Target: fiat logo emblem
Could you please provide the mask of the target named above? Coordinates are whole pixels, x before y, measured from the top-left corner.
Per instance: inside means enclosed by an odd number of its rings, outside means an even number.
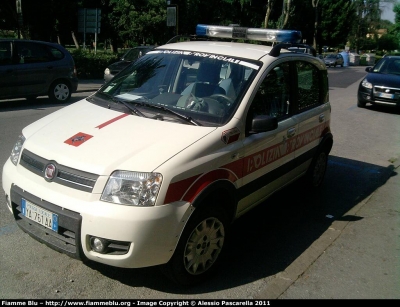
[[[50,180],[54,179],[54,178],[56,174],[56,167],[55,165],[51,163],[52,164],[48,164],[45,169],[44,175],[45,179]]]

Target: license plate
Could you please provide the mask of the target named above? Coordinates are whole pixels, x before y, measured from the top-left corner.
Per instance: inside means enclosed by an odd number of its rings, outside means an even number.
[[[58,215],[42,208],[22,198],[21,202],[22,210],[22,214],[29,219],[30,219],[41,225],[42,225],[52,230],[57,232],[58,230]]]
[[[393,94],[383,93],[379,93],[378,96],[382,98],[393,99],[394,99],[394,95]]]

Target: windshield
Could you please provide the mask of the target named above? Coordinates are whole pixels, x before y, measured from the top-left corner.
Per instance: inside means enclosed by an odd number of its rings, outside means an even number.
[[[400,58],[396,59],[392,58],[382,58],[375,66],[373,69],[373,72],[376,72],[388,74],[393,74],[400,75]]]
[[[253,62],[242,59],[211,54],[171,50],[153,50],[144,55],[105,85],[92,97],[104,99],[111,101],[119,100],[131,105],[139,111],[146,117],[153,118],[157,113],[157,119],[175,121],[185,123],[194,123],[205,126],[219,126],[225,124],[233,115],[243,95],[260,66],[259,62]],[[188,118],[193,120],[182,121],[182,118]]]
[[[336,57],[336,55],[334,54],[330,54],[326,55],[326,58],[331,58],[335,59]]]

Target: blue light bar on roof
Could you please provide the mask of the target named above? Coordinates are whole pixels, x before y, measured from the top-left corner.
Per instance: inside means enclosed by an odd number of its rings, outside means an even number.
[[[217,38],[240,39],[254,40],[272,42],[280,42],[301,43],[302,35],[301,31],[289,30],[264,29],[262,28],[250,28],[234,26],[222,26],[210,25],[198,24],[196,28],[196,35],[201,36],[213,37]]]

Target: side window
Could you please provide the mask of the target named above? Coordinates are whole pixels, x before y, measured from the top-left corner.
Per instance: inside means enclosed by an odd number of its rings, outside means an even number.
[[[46,47],[50,50],[48,51],[52,54],[52,58],[53,57],[55,61],[56,59],[59,60],[63,58],[64,58],[64,53],[62,52],[58,49],[53,47],[47,46]]]
[[[259,88],[252,103],[252,112],[256,115],[267,115],[277,117],[278,119],[283,118],[289,115],[290,107],[289,75],[289,61],[278,65],[271,70],[265,78]]]
[[[4,41],[5,42],[0,42],[0,65],[7,65],[12,63],[11,44],[12,43],[8,42]]]
[[[296,69],[298,78],[298,107],[300,111],[313,107],[322,103],[322,99],[320,99],[320,91],[323,80],[320,75],[318,68],[312,64],[308,62],[302,61],[296,62]]]
[[[46,62],[54,60],[54,58],[52,54],[46,45],[29,42],[16,42],[18,58],[20,64],[26,64],[35,63]]]

